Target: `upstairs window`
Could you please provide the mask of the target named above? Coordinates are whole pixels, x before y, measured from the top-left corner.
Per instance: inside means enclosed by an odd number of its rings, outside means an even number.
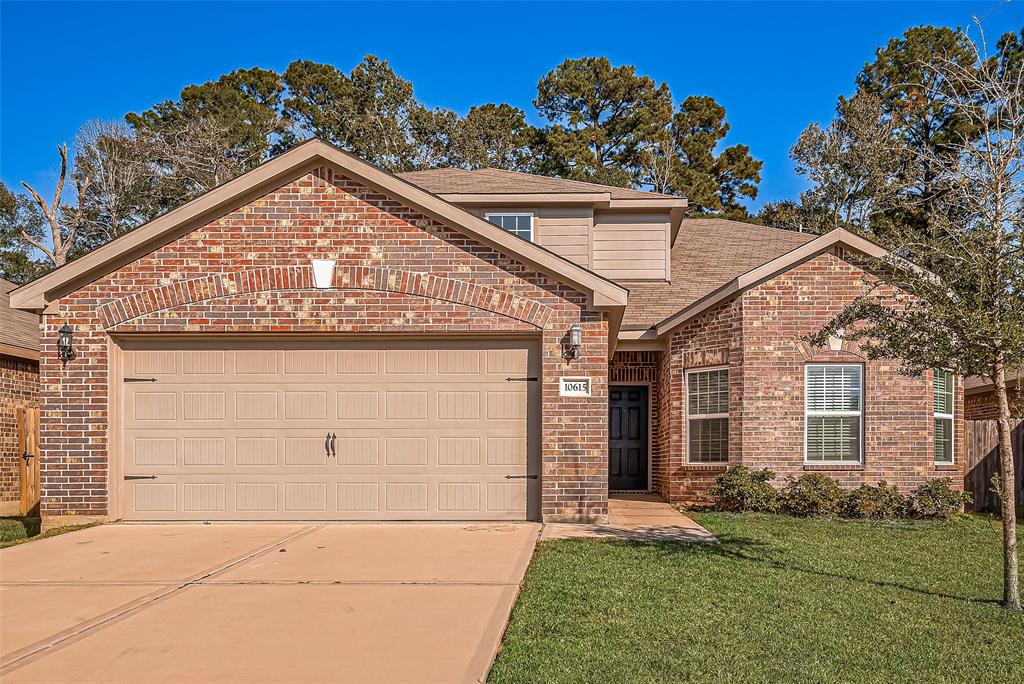
[[[859,463],[862,457],[863,377],[862,366],[853,364],[812,364],[805,367],[805,460],[810,463]]]
[[[729,387],[728,368],[714,369],[687,372],[689,455],[689,461],[696,463],[728,462],[728,437]]]
[[[936,368],[933,372],[933,402],[934,424],[934,458],[936,463],[949,464],[954,463],[953,450],[953,431],[954,377],[950,371]]]
[[[506,231],[524,239],[528,241],[533,241],[533,215],[529,213],[487,213],[485,216],[486,220],[500,227]]]

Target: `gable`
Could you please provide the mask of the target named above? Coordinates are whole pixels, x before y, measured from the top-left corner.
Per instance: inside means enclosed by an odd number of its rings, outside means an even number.
[[[89,254],[12,293],[12,307],[41,310],[49,303],[146,254],[259,198],[273,188],[278,188],[319,168],[328,168],[461,233],[499,252],[586,294],[593,306],[620,313],[626,299],[626,289],[538,246],[522,240],[400,179],[319,140],[312,140],[211,191]]]
[[[268,319],[255,326],[273,332],[274,319],[301,318],[307,331],[316,331],[342,309],[352,318],[362,310],[367,318],[383,313],[382,322],[412,323],[423,297],[448,302],[453,317],[500,315],[523,324],[520,332],[541,327],[546,312],[553,307],[586,307],[588,296],[355,181],[339,174],[332,166],[322,166],[178,237],[58,300],[59,306],[93,302],[106,330],[137,331],[147,324],[155,331],[176,329],[177,321],[199,320],[204,331],[254,327],[253,317]],[[332,297],[342,297],[328,305],[312,286],[309,263],[314,257],[335,261]],[[241,310],[246,327],[232,314]]]
[[[658,336],[668,333],[689,320],[725,300],[760,284],[828,251],[849,250],[854,253],[877,259],[888,258],[888,252],[874,243],[842,229],[837,229],[801,245],[730,280],[657,324],[655,329]],[[903,263],[904,267],[917,268],[911,264]]]

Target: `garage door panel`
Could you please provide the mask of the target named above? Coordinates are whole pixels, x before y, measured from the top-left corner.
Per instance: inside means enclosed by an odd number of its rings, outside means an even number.
[[[526,483],[521,480],[508,481],[501,477],[476,477],[425,472],[415,476],[352,477],[343,479],[319,475],[289,475],[285,480],[279,475],[224,475],[215,479],[193,474],[160,478],[167,481],[130,481],[126,483],[126,518],[143,520],[209,520],[213,519],[258,520],[290,519],[295,520],[325,520],[348,519],[380,520],[441,519],[464,520],[485,519],[522,520],[526,504]]]
[[[531,358],[524,342],[380,344],[381,348],[212,349],[178,341],[182,349],[126,349],[123,424],[123,504],[125,517],[143,519],[524,519],[527,501],[527,409]]]

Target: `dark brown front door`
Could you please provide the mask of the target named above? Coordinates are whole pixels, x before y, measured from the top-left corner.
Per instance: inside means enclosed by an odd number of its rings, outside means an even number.
[[[610,386],[609,419],[609,490],[646,490],[648,486],[648,388],[644,386]]]

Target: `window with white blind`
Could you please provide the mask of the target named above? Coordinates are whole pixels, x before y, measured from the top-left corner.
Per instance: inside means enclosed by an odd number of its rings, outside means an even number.
[[[949,371],[942,369],[934,369],[933,374],[934,447],[934,458],[936,463],[950,464],[954,462],[953,446],[954,375]]]
[[[862,365],[850,364],[810,364],[805,367],[805,460],[810,463],[856,463],[862,460],[863,370]]]
[[[486,220],[517,236],[529,241],[533,241],[533,215],[530,213],[487,213],[485,216]]]
[[[687,403],[689,446],[688,453],[690,462],[703,463],[728,462],[728,443],[729,381],[727,368],[689,371],[687,377],[688,405]]]

